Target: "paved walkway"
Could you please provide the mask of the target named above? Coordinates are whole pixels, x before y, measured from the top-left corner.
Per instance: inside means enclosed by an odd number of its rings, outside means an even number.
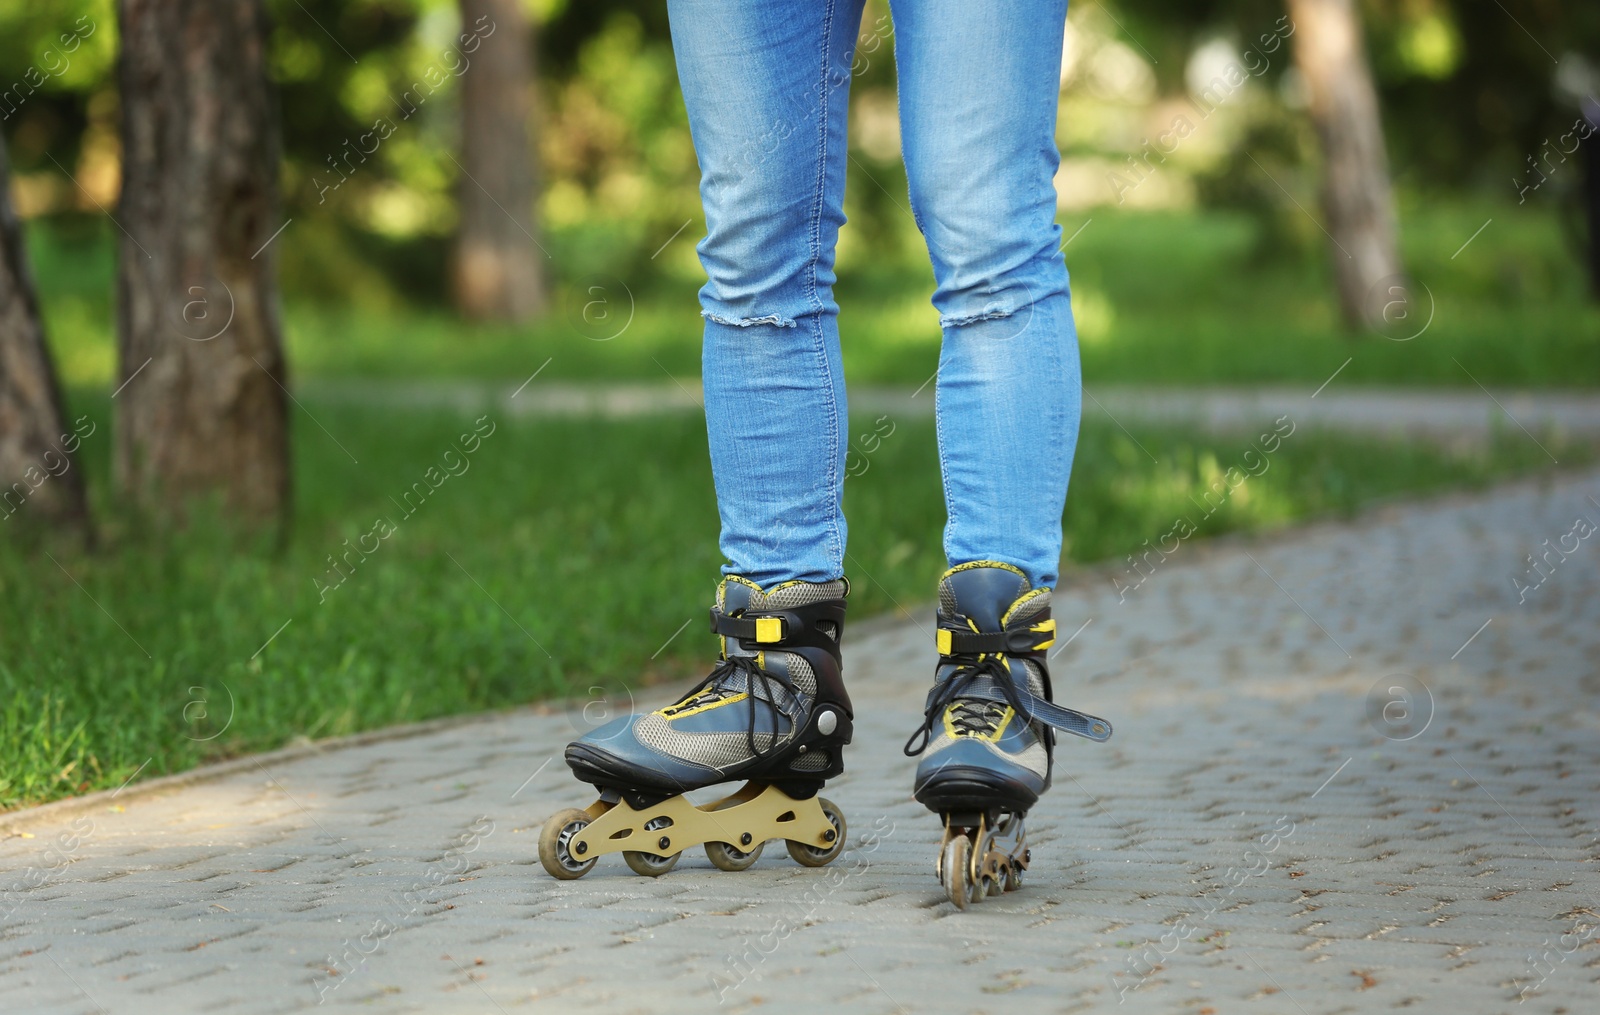
[[[827,791],[851,820],[851,849],[831,869],[807,870],[773,849],[749,872],[728,875],[692,854],[661,880],[633,875],[618,857],[574,883],[550,880],[536,862],[542,820],[560,807],[589,803],[557,757],[583,723],[583,706],[498,714],[413,735],[297,757],[247,762],[222,775],[161,793],[134,788],[84,807],[17,815],[0,835],[0,1004],[7,1012],[290,1012],[324,1001],[330,1009],[503,1014],[542,1011],[1087,1011],[1328,1014],[1411,1008],[1431,1012],[1592,1012],[1600,978],[1600,551],[1585,525],[1516,589],[1529,555],[1573,532],[1576,519],[1600,523],[1600,471],[1477,497],[1384,509],[1351,525],[1322,525],[1264,542],[1184,546],[1121,602],[1104,572],[1070,580],[1057,605],[1064,636],[1078,631],[1055,659],[1064,700],[1114,720],[1109,745],[1064,744],[1055,788],[1031,817],[1034,867],[1023,890],[957,914],[933,876],[936,821],[908,798],[913,762],[901,756],[932,663],[925,618],[871,626],[850,645],[848,666],[861,719],[845,776]]]
[[[1191,423],[1215,430],[1244,430],[1286,413],[1307,425],[1373,433],[1407,433],[1434,439],[1481,440],[1497,429],[1557,430],[1575,435],[1600,435],[1600,392],[1343,387],[1336,378],[1310,399],[1311,387],[1183,388],[1090,385],[1084,403],[1086,415],[1109,414],[1117,419]],[[538,381],[537,391],[519,397],[521,384],[462,381],[303,381],[299,390],[313,401],[384,406],[448,407],[471,411],[492,408],[505,415],[598,416],[617,418],[701,408],[700,382],[690,379],[602,384]],[[850,388],[850,408],[859,414],[932,415],[934,404],[932,385],[920,390],[858,385]]]

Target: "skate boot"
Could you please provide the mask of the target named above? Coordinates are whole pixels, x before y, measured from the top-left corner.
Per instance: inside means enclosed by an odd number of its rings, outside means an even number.
[[[1055,642],[1055,623],[1050,614],[1051,589],[1032,589],[1020,569],[1004,563],[981,561],[954,566],[941,578],[937,639],[940,656],[923,723],[906,744],[907,755],[923,754],[914,782],[914,798],[942,816],[945,828],[935,869],[952,902],[961,909],[989,895],[1019,888],[1030,857],[1024,833],[1024,815],[1050,785],[1056,729],[1101,742],[1112,735],[1109,722],[1053,704],[1045,651]]]
[[[564,757],[577,777],[600,790],[600,798],[585,810],[570,809],[556,814],[545,824],[538,849],[543,866],[554,878],[575,879],[590,871],[599,855],[621,851],[628,866],[641,875],[659,876],[675,866],[684,849],[703,844],[710,861],[722,870],[744,870],[756,861],[768,839],[784,839],[791,857],[805,866],[821,866],[835,859],[845,844],[846,824],[838,807],[817,795],[825,781],[843,772],[842,748],[851,741],[853,712],[842,682],[840,646],[848,585],[844,578],[826,583],[788,582],[766,591],[743,577],[724,577],[711,612],[711,631],[721,636],[721,658],[709,675],[673,704],[647,714],[619,717],[569,744]],[[737,792],[701,806],[689,802],[685,792],[737,780],[747,780]]]

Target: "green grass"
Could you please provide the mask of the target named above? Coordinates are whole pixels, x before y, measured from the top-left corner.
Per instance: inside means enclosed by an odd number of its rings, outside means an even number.
[[[313,403],[309,407],[350,455],[301,413],[295,417],[295,513],[289,539],[276,547],[238,536],[203,510],[187,528],[164,531],[132,517],[108,495],[114,229],[102,219],[31,222],[28,242],[60,371],[101,427],[82,450],[104,536],[97,552],[18,531],[0,543],[0,809],[118,784],[146,763],[146,777],[292,741],[690,674],[707,661],[701,622],[720,561],[703,421],[691,413],[630,421],[507,420],[410,515],[397,501],[453,448],[465,422],[444,411],[402,412]],[[1096,212],[1064,219],[1068,253],[1089,383],[1320,383],[1348,358],[1340,384],[1471,385],[1584,386],[1600,385],[1600,318],[1552,212],[1534,207],[1411,202],[1402,209],[1406,263],[1433,294],[1433,323],[1411,342],[1345,335],[1337,326],[1318,234],[1310,256],[1261,255],[1253,222],[1236,214]],[[523,379],[548,360],[542,379],[653,380],[699,374],[695,226],[626,280],[595,274],[559,278],[556,310],[533,329],[462,324],[444,310],[407,304],[371,266],[344,262],[320,225],[292,226],[280,240],[292,376]],[[1091,415],[1084,432],[1065,518],[1068,565],[1121,559],[1189,518],[1203,537],[1349,512],[1378,499],[1470,486],[1547,466],[1543,453],[1517,431],[1468,456],[1417,445],[1299,432],[1210,518],[1195,503],[1251,449],[1247,441],[1171,428],[1135,428],[1156,464],[1126,435]],[[903,420],[847,486],[857,618],[928,600],[940,569],[943,510],[931,422]],[[940,340],[918,239],[892,217],[871,246],[848,228],[841,242],[839,291],[847,372],[853,382],[919,385],[933,372]],[[558,264],[599,264],[606,238],[553,234]],[[359,555],[348,547],[391,522],[396,530]],[[1567,465],[1592,457],[1581,445],[1557,451]]]
[[[1411,200],[1402,209],[1404,257],[1411,273],[1431,292],[1432,322],[1418,338],[1400,343],[1369,332],[1352,338],[1337,325],[1321,234],[1311,229],[1305,250],[1261,253],[1252,219],[1223,212],[1128,213],[1105,209],[1063,218],[1077,310],[1088,383],[1199,384],[1260,383],[1319,384],[1350,357],[1339,383],[1473,386],[1467,372],[1486,385],[1578,387],[1600,385],[1600,310],[1587,293],[1581,264],[1553,211],[1544,206]],[[308,265],[321,265],[323,234],[291,225],[280,241],[285,272],[287,341],[296,377],[469,377],[519,380],[550,359],[544,378],[602,381],[698,376],[700,345],[696,291],[702,279],[691,247],[702,226],[695,222],[654,260],[624,279],[598,273],[559,278],[557,303],[548,319],[532,328],[463,324],[445,310],[405,304],[359,263],[320,272],[348,286],[343,299],[309,296]],[[872,249],[847,226],[841,242],[839,295],[847,375],[856,382],[918,385],[934,371],[938,349],[937,316],[927,301],[933,281],[918,239],[902,222]],[[115,360],[111,341],[112,227],[103,222],[31,223],[29,239],[54,347],[68,383],[109,388]],[[592,263],[584,236],[552,236],[557,265]]]
[[[1102,220],[1097,216],[1073,245],[1075,296],[1083,321],[1084,372],[1092,380],[1138,383],[1320,383],[1350,357],[1340,384],[1472,385],[1466,371],[1488,385],[1571,386],[1600,383],[1600,307],[1588,296],[1579,259],[1565,246],[1557,220],[1545,213],[1507,207],[1425,206],[1404,209],[1403,257],[1409,271],[1429,292],[1417,294],[1416,326],[1390,332],[1398,339],[1422,331],[1409,341],[1394,341],[1370,331],[1353,338],[1340,329],[1325,269],[1321,233],[1316,234],[1316,257],[1309,261],[1257,255],[1249,222],[1214,214],[1177,223],[1154,216],[1117,219],[1091,241]],[[1453,261],[1452,256],[1489,219],[1490,223]]]
[[[703,421],[693,413],[627,421],[498,420],[461,475],[448,477],[409,517],[396,502],[453,448],[469,421],[444,412],[397,412],[313,404],[308,407],[359,463],[301,414],[294,420],[296,507],[291,536],[282,547],[261,546],[201,517],[186,529],[159,534],[108,501],[109,402],[80,392],[72,402],[100,422],[82,449],[105,538],[95,553],[54,538],[0,542],[0,807],[9,808],[119,784],[148,761],[143,777],[180,770],[206,760],[352,731],[689,674],[706,663],[709,646],[701,625],[720,561]],[[1157,466],[1122,432],[1091,419],[1084,432],[1065,520],[1072,563],[1116,559],[1165,534],[1180,515],[1200,522],[1200,535],[1269,528],[1316,515],[1347,513],[1375,499],[1474,485],[1546,465],[1543,454],[1517,432],[1466,458],[1416,446],[1298,432],[1214,516],[1201,521],[1194,501],[1251,448],[1245,438],[1209,437],[1175,429],[1135,429]],[[943,563],[938,544],[943,517],[931,421],[902,420],[847,486],[857,618],[928,601]],[[381,518],[397,525],[341,582],[329,564]],[[1587,461],[1585,448],[1557,450],[1564,463]]]

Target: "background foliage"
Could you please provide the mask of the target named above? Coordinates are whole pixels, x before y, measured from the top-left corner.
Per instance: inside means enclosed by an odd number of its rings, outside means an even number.
[[[281,105],[285,229],[276,242],[295,402],[294,527],[282,545],[254,544],[214,517],[172,534],[147,527],[113,500],[109,479],[119,109],[113,0],[0,1],[0,110],[51,344],[73,408],[101,422],[83,458],[103,538],[93,552],[55,539],[0,541],[0,809],[103,786],[240,752],[375,726],[696,672],[707,656],[699,625],[719,561],[703,423],[691,413],[628,421],[505,418],[474,463],[326,597],[329,558],[365,531],[447,446],[463,421],[448,411],[337,398],[384,381],[540,380],[690,382],[699,372],[697,173],[660,0],[529,0],[538,28],[540,220],[559,305],[533,328],[464,324],[447,306],[446,263],[456,221],[457,91],[448,84],[405,117],[401,97],[429,72],[454,82],[459,18],[449,0],[271,0],[270,62]],[[1600,7],[1551,1],[1363,0],[1397,190],[1405,262],[1433,299],[1427,333],[1404,343],[1339,328],[1316,210],[1317,151],[1286,45],[1260,53],[1262,72],[1120,204],[1109,178],[1149,138],[1186,113],[1217,68],[1264,48],[1284,9],[1270,0],[1123,0],[1074,6],[1064,47],[1059,205],[1087,383],[1319,385],[1344,362],[1340,384],[1593,386],[1600,383],[1600,321],[1582,264],[1578,160],[1542,162],[1544,183],[1519,200],[1533,158],[1574,122],[1578,97],[1600,92]],[[846,369],[852,381],[916,387],[935,370],[940,340],[925,253],[907,210],[895,119],[892,33],[883,0],[869,2],[852,87],[850,180],[839,261]],[[1548,464],[1519,431],[1467,452],[1306,432],[1202,532],[1256,531],[1398,495],[1475,484]],[[1234,459],[1237,440],[1134,426],[1157,465],[1105,418],[1089,414],[1066,517],[1069,565],[1120,559],[1160,532]],[[906,418],[848,487],[857,616],[924,603],[943,564],[937,538],[943,515],[931,423]],[[576,312],[599,291],[624,330],[606,339]],[[382,117],[395,128],[364,160],[351,148]],[[1590,461],[1589,450],[1542,435],[1565,465]],[[36,94],[17,87],[32,67],[46,76]]]

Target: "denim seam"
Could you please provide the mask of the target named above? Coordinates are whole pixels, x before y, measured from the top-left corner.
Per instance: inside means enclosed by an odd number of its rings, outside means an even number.
[[[819,313],[823,310],[818,294],[817,276],[820,259],[820,222],[826,199],[826,187],[830,96],[828,88],[828,78],[831,61],[831,29],[836,0],[827,0],[823,16],[821,74],[818,93],[820,98],[819,113],[817,173],[809,224],[810,274],[807,284],[807,295],[814,309]]]
[[[1061,519],[1070,482],[1071,468],[1071,456],[1075,454],[1075,440],[1071,442],[1063,441],[1063,445],[1069,449],[1065,472],[1059,485],[1061,492],[1061,508],[1055,513],[1054,530],[1058,535],[1055,541],[1054,562],[1050,565],[1052,570],[1059,571],[1059,561],[1064,541]],[[1065,315],[1054,341],[1050,342],[1051,376],[1059,378],[1064,387],[1064,365],[1063,348],[1067,331],[1066,325],[1071,319],[1070,294],[1062,297]],[[1069,399],[1064,392],[1054,402],[1052,414],[1052,433],[1060,433],[1066,428]],[[1042,575],[1037,573],[1030,576],[1030,581],[1036,586],[1041,584]],[[1075,323],[1071,332],[1075,342]]]
[[[936,369],[935,392],[935,418],[936,440],[940,461],[941,481],[947,512],[947,518],[943,541],[947,564],[953,564],[950,555],[950,544],[957,525],[956,500],[952,493],[948,457],[948,444],[946,440],[945,413],[943,407],[942,391]],[[938,367],[942,368],[943,351],[941,348],[941,360]],[[948,341],[948,336],[944,336],[944,340]]]
[[[831,101],[828,82],[831,59],[832,26],[836,0],[827,0],[824,11],[821,67],[817,179],[812,206],[810,228],[811,257],[808,295],[815,310],[814,323],[815,348],[822,371],[828,383],[828,513],[828,523],[835,566],[842,571],[844,554],[843,540],[839,531],[838,520],[842,506],[839,502],[840,493],[839,458],[840,428],[836,384],[828,361],[822,304],[818,295],[818,272],[821,242],[821,219],[826,201],[827,164]]]

